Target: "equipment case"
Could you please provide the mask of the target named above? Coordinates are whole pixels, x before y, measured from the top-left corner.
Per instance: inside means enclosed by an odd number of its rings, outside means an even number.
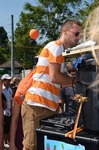
[[[36,128],[37,138],[37,148],[38,146],[37,150],[44,150],[44,136],[47,136],[48,139],[60,141],[68,143],[76,144],[74,143],[76,142],[71,139],[69,138],[67,138],[65,136],[66,131],[61,131],[59,130],[61,129],[47,126],[41,126],[41,128],[37,129]],[[84,131],[79,132],[81,133],[77,133],[76,138],[77,139],[75,139],[77,143],[81,144],[85,146],[85,150],[99,150],[99,136],[98,136],[91,134],[88,133]]]

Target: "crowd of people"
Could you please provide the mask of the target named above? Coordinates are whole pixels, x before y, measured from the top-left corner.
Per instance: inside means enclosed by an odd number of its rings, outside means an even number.
[[[21,80],[17,77],[13,77],[13,79],[9,74],[5,74],[3,75],[2,76],[0,82],[0,118],[1,116],[0,120],[1,124],[0,129],[0,150],[9,149],[10,143],[10,141],[14,141],[10,138],[12,131],[14,134],[13,129],[13,123],[15,118],[14,116],[14,119],[12,119],[14,114],[13,110],[14,106],[16,109],[17,107],[15,107],[14,101],[14,95],[16,91],[18,84],[20,81]],[[16,130],[18,126],[18,123],[14,124],[16,125]],[[23,148],[19,149],[17,150],[23,150],[21,149]],[[15,136],[16,138],[16,134],[15,132]],[[16,146],[18,146],[17,143]],[[14,150],[13,147],[12,150]],[[21,142],[22,144],[22,139]]]
[[[14,85],[11,82],[12,78],[8,75],[7,74],[2,76],[1,78],[2,82],[2,87],[1,92],[5,95],[7,103],[7,107],[3,110],[4,114],[4,145],[7,146],[6,144],[10,145],[9,149],[12,150],[37,150],[37,145],[36,128],[40,127],[39,121],[44,118],[48,117],[54,114],[58,113],[59,100],[60,94],[60,86],[63,85],[67,86],[67,87],[72,85],[72,82],[76,75],[72,74],[71,75],[71,76],[63,74],[64,70],[64,57],[62,56],[62,52],[64,52],[67,48],[71,47],[76,46],[78,42],[81,38],[81,34],[82,30],[81,24],[77,21],[73,20],[68,20],[63,23],[63,24],[61,28],[60,35],[59,39],[49,42],[42,50],[36,66],[34,75],[32,76],[33,80],[33,83],[28,90],[25,95],[24,102],[23,100],[22,106],[19,105],[17,101],[13,98],[17,88],[13,90],[12,90]],[[1,128],[3,128],[3,123],[0,127],[0,136],[2,136]],[[0,112],[1,113],[0,118],[2,121],[3,117],[2,112]],[[19,134],[20,134],[17,139],[18,130],[20,130]],[[0,96],[0,101],[1,103],[2,99]],[[1,104],[0,102],[0,106],[1,108]],[[0,142],[2,143],[2,139]]]

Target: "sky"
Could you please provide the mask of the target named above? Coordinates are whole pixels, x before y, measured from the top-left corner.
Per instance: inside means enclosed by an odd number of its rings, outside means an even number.
[[[14,31],[16,27],[16,23],[19,21],[19,17],[22,10],[23,12],[24,6],[24,5],[27,1],[28,2],[32,5],[37,5],[38,1],[37,3],[37,0],[0,0],[0,27],[3,26],[7,33],[9,38],[11,37],[11,15],[13,15],[14,25]],[[89,2],[93,0],[85,0]]]
[[[14,27],[14,31],[16,27],[16,23],[19,21],[19,17],[22,10],[23,12],[24,5],[27,1],[28,2],[33,5],[37,5],[37,0],[0,0],[0,27],[3,26],[6,31],[8,35],[9,38],[11,35],[11,15],[13,15]]]

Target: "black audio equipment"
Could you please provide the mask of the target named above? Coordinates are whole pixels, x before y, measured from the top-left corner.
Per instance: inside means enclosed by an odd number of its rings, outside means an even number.
[[[76,117],[76,113],[75,115],[73,114],[72,116],[72,113],[64,112],[66,113],[56,114],[47,118],[43,119],[40,121],[40,125],[48,126],[58,128],[61,130],[72,130],[73,128]]]
[[[77,74],[77,77],[80,82],[77,83],[76,88],[76,93],[79,94],[84,94],[82,95],[88,97],[88,102],[83,103],[82,110],[80,117],[79,124],[80,126],[80,124],[84,126],[84,130],[76,134],[76,138],[75,139],[77,143],[84,145],[86,150],[98,150],[99,148],[99,94],[98,90],[99,88],[97,84],[93,89],[88,87],[90,84],[95,81],[98,74],[98,68],[94,62],[92,61],[94,60],[90,60],[89,62],[88,60],[86,67],[82,69],[79,70]],[[75,141],[69,138],[66,138],[65,135],[67,132],[73,129],[75,120],[77,116],[69,113],[64,113],[55,115],[41,120],[40,123],[40,128],[36,129],[37,137],[37,146],[38,146],[37,150],[45,150],[44,147],[44,138],[46,135],[48,139],[49,139],[66,142],[67,143],[71,143],[75,144]],[[81,124],[80,122],[81,120]]]
[[[81,69],[78,73],[78,77],[80,82],[78,84],[77,82],[76,88],[76,92],[79,93],[83,94],[83,95],[88,97],[89,98],[88,102],[87,102],[83,104],[82,113],[81,115],[83,119],[83,123],[86,130],[91,133],[99,134],[99,94],[98,89],[99,89],[98,85],[94,86],[94,88],[89,88],[89,85],[93,82],[97,80],[96,78],[98,74],[99,70],[98,68],[93,61],[92,59],[89,63],[88,61],[88,66],[82,70]]]
[[[77,141],[71,140],[73,139],[67,138],[65,137],[65,133],[69,131],[60,130],[59,128],[58,128],[47,126],[41,126],[41,128],[37,129],[36,128],[37,138],[37,150],[45,150],[44,147],[44,136],[47,136],[48,139],[60,141],[65,142],[71,144],[76,144],[78,143],[84,146],[85,148],[85,150],[98,150],[99,148],[99,136],[93,135],[88,133],[84,131],[80,131],[82,132],[76,134],[76,138],[74,139]]]

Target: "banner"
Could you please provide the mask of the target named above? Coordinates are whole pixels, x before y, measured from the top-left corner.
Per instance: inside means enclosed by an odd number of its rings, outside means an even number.
[[[84,146],[80,144],[76,145],[71,144],[60,141],[47,139],[47,136],[44,136],[44,150],[85,150],[85,147]]]

